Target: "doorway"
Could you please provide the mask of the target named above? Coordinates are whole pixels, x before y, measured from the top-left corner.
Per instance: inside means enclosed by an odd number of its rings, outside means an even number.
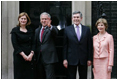
[[[72,11],[71,4],[73,2],[69,1],[20,1],[20,12],[27,12],[31,20],[32,25],[31,23],[32,30],[33,28],[34,30],[39,27],[40,24],[41,26],[40,21],[40,15],[42,12],[46,12],[50,14],[51,16],[52,21],[52,25],[56,26],[60,26],[59,34],[58,35],[56,39],[56,48],[59,60],[60,61],[56,64],[55,68],[56,76],[57,79],[64,79],[68,78],[66,76],[66,70],[63,66],[63,52],[62,54],[63,50],[63,30],[66,26],[71,25],[71,13],[72,15],[71,11],[72,13],[71,9]]]

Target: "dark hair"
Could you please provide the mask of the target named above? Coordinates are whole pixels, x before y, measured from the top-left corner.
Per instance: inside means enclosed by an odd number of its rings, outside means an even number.
[[[18,17],[18,22],[19,20],[19,18],[23,16],[26,16],[27,20],[27,22],[26,26],[30,25],[31,23],[31,21],[27,13],[25,12],[21,12],[23,13],[20,13]],[[20,23],[18,23],[17,26],[20,26]]]
[[[72,13],[72,17],[74,14],[80,14],[81,19],[82,17],[82,13],[80,11],[76,11]]]

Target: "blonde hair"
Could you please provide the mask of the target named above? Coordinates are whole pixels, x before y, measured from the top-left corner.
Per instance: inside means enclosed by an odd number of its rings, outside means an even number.
[[[105,29],[109,28],[108,27],[108,24],[106,19],[103,18],[99,18],[96,23],[95,26],[97,27],[99,23],[103,23],[105,25]]]
[[[20,13],[18,17],[18,22],[19,20],[19,18],[23,16],[26,16],[27,20],[27,22],[26,26],[30,25],[31,23],[31,21],[27,13],[25,12],[21,12],[23,13]],[[20,26],[20,23],[18,23],[17,26]]]

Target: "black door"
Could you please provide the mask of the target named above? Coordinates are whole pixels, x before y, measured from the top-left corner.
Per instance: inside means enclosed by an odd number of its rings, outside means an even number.
[[[52,25],[58,26],[58,24],[61,28],[61,30],[59,30],[59,33],[56,39],[56,47],[59,59],[59,61],[56,65],[55,67],[56,77],[58,79],[62,79],[66,78],[66,70],[63,66],[62,52],[63,48],[63,28],[66,26],[71,24],[71,1],[20,1],[20,12],[27,12],[29,16],[31,19],[32,24],[31,24],[33,29],[35,30],[40,24],[41,26],[40,21],[40,14],[43,12],[48,12],[51,16],[52,21]]]

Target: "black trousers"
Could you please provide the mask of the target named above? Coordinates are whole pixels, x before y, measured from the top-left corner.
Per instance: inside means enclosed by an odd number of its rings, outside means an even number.
[[[40,79],[55,79],[54,65],[54,63],[50,64],[43,63],[45,62],[42,60],[42,56],[40,56],[37,66],[37,78]]]
[[[87,79],[87,65],[81,65],[80,63],[77,65],[68,65],[68,67],[67,72],[68,70],[67,75],[68,79],[76,79],[76,75],[77,69],[78,66],[79,79]]]

